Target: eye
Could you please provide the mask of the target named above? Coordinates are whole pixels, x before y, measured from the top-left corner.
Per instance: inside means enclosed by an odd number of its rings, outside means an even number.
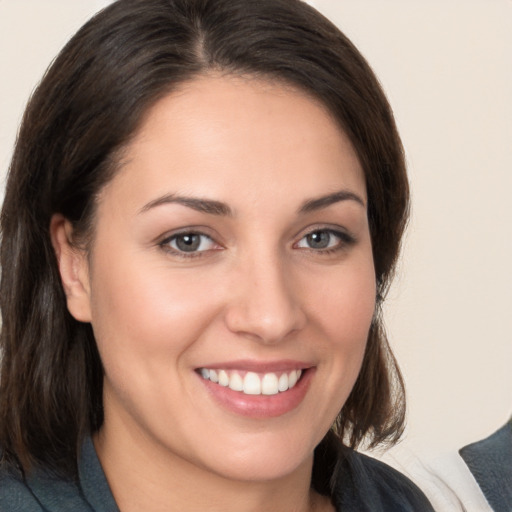
[[[352,244],[354,240],[351,236],[346,233],[329,229],[317,229],[303,236],[296,245],[296,247],[321,251],[341,249],[344,246]]]
[[[172,236],[163,241],[161,245],[179,253],[198,253],[214,249],[218,246],[209,236],[201,233],[188,232],[186,233],[180,233]]]

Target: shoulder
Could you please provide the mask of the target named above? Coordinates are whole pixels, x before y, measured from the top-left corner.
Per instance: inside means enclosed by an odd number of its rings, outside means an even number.
[[[510,466],[510,461],[512,457],[512,420],[505,425],[493,434],[485,439],[468,445],[460,450],[460,454],[469,466],[482,464],[486,466],[491,470],[496,468],[503,469]]]
[[[42,512],[43,510],[39,503],[23,480],[12,473],[5,468],[0,467],[0,512]]]
[[[468,445],[461,449],[459,453],[476,480],[487,500],[495,510],[505,510],[512,501],[512,420],[486,439]]]
[[[41,468],[35,469],[25,478],[8,467],[2,466],[0,470],[0,512],[90,512],[91,508],[83,497],[80,487],[72,481],[60,478]]]
[[[336,466],[333,477],[336,484],[333,490],[333,498],[340,510],[381,512],[433,512],[432,506],[421,490],[406,476],[384,463],[366,455],[348,449],[343,451]]]

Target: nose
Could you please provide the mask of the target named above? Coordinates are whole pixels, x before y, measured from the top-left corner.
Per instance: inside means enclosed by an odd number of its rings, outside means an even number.
[[[278,256],[269,257],[251,258],[237,269],[232,282],[230,292],[231,297],[226,313],[225,320],[230,331],[255,339],[261,343],[274,344],[283,340],[292,333],[301,330],[305,325],[306,317],[298,284],[294,278],[293,273]]]

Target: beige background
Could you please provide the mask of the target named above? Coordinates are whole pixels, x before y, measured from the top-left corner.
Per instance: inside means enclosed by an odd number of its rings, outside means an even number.
[[[512,149],[512,0],[311,0],[312,4],[326,14],[353,40],[375,69],[392,103],[407,152],[413,195],[413,211],[399,277],[388,300],[387,313],[389,335],[406,377],[409,397],[409,427],[403,445],[419,454],[442,453],[487,435],[505,422],[512,412],[512,336],[509,322],[512,317]],[[23,106],[34,86],[57,51],[83,22],[107,1],[95,0],[0,0],[0,172],[3,183]]]

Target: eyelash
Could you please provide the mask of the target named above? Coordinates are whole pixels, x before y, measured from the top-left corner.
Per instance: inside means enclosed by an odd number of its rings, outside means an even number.
[[[221,250],[223,247],[208,235],[199,231],[190,230],[177,233],[167,237],[158,244],[163,250],[181,258],[192,258],[203,257],[207,252]],[[351,235],[344,231],[330,228],[317,227],[302,235],[300,239],[292,245],[294,248],[306,250],[318,254],[326,255],[335,253],[346,249],[356,243],[356,239]],[[179,247],[172,247],[171,244],[176,242],[181,237],[201,237],[199,248],[203,244],[205,239],[219,248],[206,249],[198,251],[196,250],[188,252],[179,249]],[[339,240],[334,246],[322,248],[304,247],[298,246],[302,241],[316,234],[327,234],[331,237],[335,237]],[[330,244],[332,239],[328,239]]]
[[[309,250],[310,252],[319,253],[323,255],[332,254],[346,249],[356,243],[356,239],[351,235],[345,231],[342,230],[324,227],[319,227],[309,231],[302,236],[299,241],[294,244],[294,247],[298,247],[298,244],[309,237],[319,234],[327,234],[331,237],[335,237],[339,240],[334,246],[322,248],[303,247],[305,250]],[[329,239],[329,243],[333,239]]]
[[[181,238],[190,237],[200,237],[202,240],[198,243],[203,244],[205,239],[221,248],[221,246],[214,241],[211,237],[206,234],[199,231],[189,230],[191,231],[183,231],[167,237],[158,244],[161,248],[173,255],[183,258],[195,258],[203,256],[206,252],[220,250],[218,249],[209,249],[198,251],[196,250],[187,252],[171,246],[172,243],[175,242]]]

